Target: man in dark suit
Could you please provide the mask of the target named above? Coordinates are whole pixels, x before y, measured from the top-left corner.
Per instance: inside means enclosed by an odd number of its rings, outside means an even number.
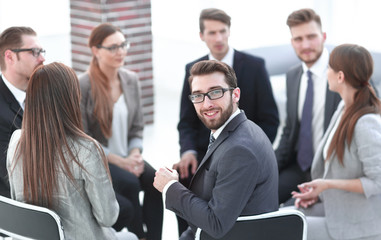
[[[324,46],[326,35],[322,30],[320,17],[311,9],[301,9],[290,14],[287,21],[292,36],[291,43],[297,55],[302,62],[290,70],[286,75],[287,101],[287,116],[279,144],[276,150],[279,172],[279,202],[283,203],[290,199],[292,191],[297,190],[297,185],[310,180],[310,168],[314,153],[323,135],[340,100],[340,96],[336,93],[332,92],[328,89],[328,85],[326,71],[328,67],[329,54],[327,49]],[[309,127],[305,128],[301,126],[304,112],[303,108],[306,103],[309,97],[313,103],[308,108],[310,111]],[[312,92],[308,93],[309,86],[308,81],[309,77],[307,72],[311,72],[311,81]],[[302,134],[309,133],[311,141],[307,139]],[[308,121],[304,120],[303,125],[304,127]],[[304,154],[307,147],[309,154]]]
[[[10,193],[6,165],[6,153],[10,138],[14,130],[21,128],[25,96],[25,92],[27,87],[30,75],[37,66],[43,64],[45,59],[42,53],[45,53],[38,41],[35,31],[28,27],[10,27],[2,32],[0,36],[0,68],[2,73],[0,76],[0,107],[1,111],[0,118],[0,195],[10,197]]]
[[[278,175],[275,155],[270,141],[263,131],[254,123],[246,118],[245,113],[238,108],[241,90],[237,86],[237,82],[234,71],[230,66],[218,61],[209,60],[196,63],[191,70],[192,75],[189,80],[191,87],[191,94],[189,98],[193,104],[198,116],[208,129],[212,140],[209,148],[192,179],[189,190],[185,186],[178,182],[178,175],[176,170],[161,168],[156,172],[154,186],[164,194],[166,208],[174,212],[188,222],[190,227],[181,235],[180,239],[193,239],[198,228],[215,238],[219,238],[225,235],[233,226],[239,216],[258,214],[278,210],[278,204],[277,188],[278,182]]]
[[[265,67],[265,63],[263,59],[235,50],[227,44],[230,34],[230,17],[224,11],[215,8],[202,10],[199,21],[200,25],[200,39],[205,42],[210,51],[209,54],[186,65],[186,71],[181,98],[180,115],[180,120],[178,124],[181,160],[172,166],[180,172],[181,182],[188,187],[191,178],[200,162],[203,158],[207,150],[209,131],[198,118],[193,106],[188,97],[190,90],[188,82],[189,72],[192,66],[197,62],[204,60],[216,60],[224,62],[234,69],[238,80],[238,85],[242,90],[240,102],[240,108],[244,110],[247,117],[258,125],[265,133],[272,143],[276,136],[279,123],[278,110],[273,95],[271,84]],[[179,219],[179,233],[185,230],[187,226],[185,222]]]

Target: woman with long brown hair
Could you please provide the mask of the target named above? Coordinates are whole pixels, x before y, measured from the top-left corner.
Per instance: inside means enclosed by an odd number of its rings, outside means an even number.
[[[315,154],[311,170],[312,181],[298,185],[300,193],[294,192],[292,197],[296,198],[295,205],[304,211],[307,216],[308,228],[308,239],[362,239],[372,240],[381,239],[381,117],[381,104],[369,82],[373,72],[373,61],[370,53],[363,47],[351,44],[345,44],[337,47],[332,51],[329,61],[329,68],[327,74],[330,90],[339,93],[342,99]]]
[[[143,114],[141,100],[141,93],[139,81],[137,74],[123,67],[129,44],[120,29],[110,24],[104,23],[93,29],[89,38],[89,43],[93,56],[88,71],[79,77],[82,95],[81,104],[82,118],[85,132],[100,142],[106,154],[114,187],[121,210],[120,215],[134,214],[129,222],[120,216],[117,222],[116,230],[124,224],[141,239],[156,240],[161,240],[163,216],[163,207],[162,196],[153,186],[155,171],[142,157]],[[140,189],[144,191],[143,207],[140,205],[139,196]],[[147,228],[147,233],[143,229],[143,222]],[[129,202],[134,208],[126,206]]]
[[[112,186],[104,153],[97,142],[82,131],[82,125],[80,107],[80,90],[77,76],[72,69],[60,63],[52,63],[47,65],[38,67],[31,75],[26,93],[25,108],[21,130],[16,130],[12,136],[8,149],[7,164],[12,198],[24,202],[49,208],[55,211],[61,217],[66,239],[138,239],[131,233],[116,233],[110,226],[115,222],[118,215],[118,206]]]

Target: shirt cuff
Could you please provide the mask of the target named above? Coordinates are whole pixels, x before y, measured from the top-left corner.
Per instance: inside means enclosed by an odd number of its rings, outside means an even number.
[[[195,155],[196,159],[197,157],[197,151],[193,150],[187,150],[185,151],[181,154],[181,158],[184,154],[189,153],[193,153],[191,154]]]
[[[172,180],[170,181],[164,186],[162,194],[164,206],[165,209],[166,207],[166,193],[169,187],[176,182],[179,182],[176,180]]]

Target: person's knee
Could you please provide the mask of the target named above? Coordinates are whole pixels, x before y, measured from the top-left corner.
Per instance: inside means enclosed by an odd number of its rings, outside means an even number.
[[[127,199],[121,196],[122,195],[117,195],[117,199],[119,206],[119,214],[116,222],[113,226],[113,228],[117,231],[119,231],[130,224],[134,218],[135,210],[132,203]]]
[[[118,180],[115,181],[118,181],[114,184],[114,188],[118,191],[117,192],[123,193],[124,196],[127,192],[127,195],[138,195],[141,190],[142,190],[139,179],[134,175],[128,172],[125,172],[127,173],[123,176],[119,176]]]

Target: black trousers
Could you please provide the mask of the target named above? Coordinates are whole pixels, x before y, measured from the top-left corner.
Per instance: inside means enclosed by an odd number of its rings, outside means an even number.
[[[281,170],[280,169],[279,176],[279,183],[278,187],[279,187],[278,191],[279,199],[279,204],[285,204],[285,206],[292,205],[293,201],[291,193],[293,191],[298,191],[297,185],[309,181],[311,181],[310,168],[306,171],[302,171],[299,166],[297,162],[296,162],[292,164]]]
[[[163,220],[163,202],[161,193],[153,187],[153,182],[155,174],[155,169],[145,161],[144,171],[140,177],[138,178],[133,174],[112,164],[109,165],[111,175],[114,189],[116,193],[117,200],[120,206],[120,213],[117,221],[113,226],[117,231],[125,227],[126,227],[140,238],[145,238],[148,240],[161,240]],[[140,204],[139,197],[140,190],[144,192],[143,206]],[[146,224],[147,232],[145,233],[143,228],[143,224]]]
[[[10,191],[9,184],[7,184],[3,181],[6,181],[0,178],[0,195],[5,197],[10,198]]]

